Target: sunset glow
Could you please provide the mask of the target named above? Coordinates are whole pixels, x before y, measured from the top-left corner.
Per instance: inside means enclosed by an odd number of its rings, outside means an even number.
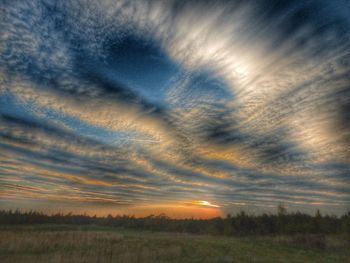
[[[219,206],[214,204],[209,203],[211,202],[205,201],[193,201],[192,204],[198,205],[202,206],[213,207],[217,208],[221,206]]]

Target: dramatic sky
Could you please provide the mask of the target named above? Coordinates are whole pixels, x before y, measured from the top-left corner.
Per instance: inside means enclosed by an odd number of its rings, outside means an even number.
[[[314,213],[316,209],[329,213],[340,214],[350,209],[350,4],[349,0],[281,1],[201,1],[53,0],[0,0],[0,209],[33,209],[49,212],[86,212],[92,214],[133,214],[138,216],[163,213],[176,217],[211,217],[241,210],[257,213],[275,211],[278,204],[283,203],[288,209]]]

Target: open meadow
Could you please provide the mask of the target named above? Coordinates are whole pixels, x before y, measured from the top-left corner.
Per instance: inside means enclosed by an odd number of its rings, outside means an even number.
[[[315,262],[319,263],[326,262],[350,262],[349,240],[342,236],[296,235],[297,236],[232,237],[201,235],[178,233],[171,233],[129,230],[97,226],[44,225],[28,225],[24,226],[0,226],[0,262],[4,263],[23,262],[121,262],[129,263],[136,262],[277,262],[301,262],[310,263]]]

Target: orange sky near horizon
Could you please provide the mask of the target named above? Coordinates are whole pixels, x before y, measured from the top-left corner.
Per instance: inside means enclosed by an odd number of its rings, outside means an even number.
[[[63,213],[67,213],[71,212],[74,214],[81,214],[85,213],[91,216],[95,215],[98,216],[105,216],[109,214],[114,215],[125,215],[139,217],[146,217],[151,215],[155,215],[155,216],[163,214],[171,218],[179,219],[190,218],[201,219],[205,219],[218,217],[222,217],[226,214],[218,207],[214,207],[208,201],[209,205],[203,205],[199,204],[200,201],[193,201],[186,203],[148,204],[133,206],[128,206],[115,208],[108,206],[96,207],[90,208],[87,210],[83,208],[75,208],[73,211],[69,209],[62,210]],[[57,211],[52,211],[52,213],[57,213]]]
[[[45,213],[43,214],[52,214],[61,213],[66,214],[70,213],[75,214],[85,214],[91,216],[95,215],[99,217],[110,215],[114,216],[119,215],[125,215],[137,217],[146,217],[152,215],[156,216],[163,214],[171,218],[178,219],[192,218],[199,219],[206,219],[218,217],[224,217],[225,215],[224,211],[218,206],[206,201],[192,201],[187,203],[173,203],[151,204],[124,206],[112,206],[108,205],[98,206],[83,205],[77,206],[65,206],[57,205],[59,206],[52,205],[48,206],[46,205],[31,207],[20,206],[19,210],[24,212],[32,210]],[[200,202],[204,202],[204,204],[200,204]]]

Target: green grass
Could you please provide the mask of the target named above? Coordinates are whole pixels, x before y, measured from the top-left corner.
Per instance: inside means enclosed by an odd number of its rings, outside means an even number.
[[[241,238],[195,235],[176,233],[160,233],[143,231],[141,232],[129,230],[94,226],[42,225],[30,226],[0,226],[0,262],[4,263],[9,262],[93,262],[124,262],[128,263],[137,262],[274,262],[305,262],[310,263],[315,262],[319,263],[326,262],[350,262],[350,251],[347,241],[340,237],[325,237],[325,246],[321,249],[313,245],[314,238],[270,237],[251,237]]]

